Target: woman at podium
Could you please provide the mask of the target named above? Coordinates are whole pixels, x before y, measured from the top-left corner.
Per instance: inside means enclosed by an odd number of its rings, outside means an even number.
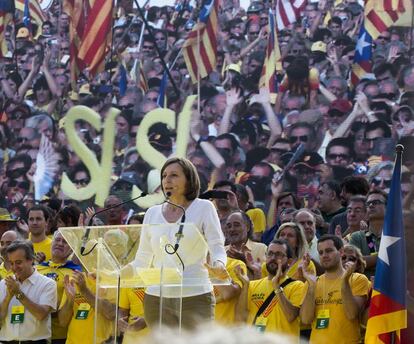
[[[219,278],[225,279],[228,275],[225,267],[227,258],[224,246],[224,239],[216,209],[210,201],[199,199],[200,183],[196,168],[190,161],[184,158],[172,158],[167,160],[161,170],[161,188],[167,199],[164,203],[148,208],[144,218],[139,247],[134,261],[132,265],[138,268],[146,268],[150,267],[159,268],[167,261],[175,261],[182,272],[183,276],[182,288],[178,286],[149,286],[144,297],[144,316],[148,326],[152,327],[163,324],[172,327],[181,326],[185,328],[193,328],[198,324],[213,320],[215,303],[212,284],[209,278],[209,273]],[[198,247],[197,238],[203,237],[208,247],[208,264],[207,254],[194,251],[194,247]],[[162,304],[160,313],[160,302],[162,297]],[[162,243],[167,238],[169,243]],[[169,229],[163,231],[163,226]]]

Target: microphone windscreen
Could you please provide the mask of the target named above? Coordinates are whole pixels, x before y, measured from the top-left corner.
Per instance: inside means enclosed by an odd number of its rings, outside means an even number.
[[[171,197],[172,193],[168,191],[167,190],[166,195],[168,198]]]

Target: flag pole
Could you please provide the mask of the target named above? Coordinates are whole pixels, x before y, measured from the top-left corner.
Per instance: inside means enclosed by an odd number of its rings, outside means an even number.
[[[201,103],[200,96],[200,72],[199,63],[197,66],[197,110],[199,114],[201,110],[201,106],[200,101]],[[200,31],[201,30],[197,29],[197,55],[198,63],[200,60]]]
[[[134,0],[135,4],[140,15],[148,31],[148,32],[154,43],[154,46],[160,59],[160,60],[165,72],[166,72],[175,92],[178,97],[180,96],[180,93],[172,77],[168,67],[163,57],[159,48],[155,42],[154,36],[153,33],[152,28],[148,23],[147,19],[146,19],[141,7],[139,5],[138,1]]]
[[[410,29],[410,35],[409,52],[409,60],[411,60],[413,44],[413,36],[414,18],[414,0],[411,0],[412,10],[411,24]]]

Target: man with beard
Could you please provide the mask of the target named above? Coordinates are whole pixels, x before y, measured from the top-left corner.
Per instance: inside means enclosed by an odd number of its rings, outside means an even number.
[[[55,281],[57,285],[58,306],[60,304],[64,290],[64,279],[67,274],[71,278],[74,270],[81,271],[81,266],[74,264],[71,260],[67,260],[72,253],[72,251],[68,244],[59,231],[56,231],[53,237],[51,249],[52,258],[49,261],[41,263],[37,268],[39,273]],[[53,312],[52,317],[52,343],[55,344],[65,343],[67,332],[67,326],[60,326],[57,316]]]
[[[343,254],[343,240],[333,235],[324,235],[318,241],[318,249],[322,266],[326,272],[318,278],[308,272],[307,265],[303,269],[303,273],[306,280],[307,291],[300,312],[300,318],[303,324],[312,324],[310,343],[331,343],[342,344],[359,343],[361,338],[359,316],[366,302],[369,289],[369,281],[364,275],[354,272],[356,267],[355,262],[348,262],[344,268],[341,261]]]
[[[281,332],[299,338],[300,325],[298,316],[300,307],[300,301],[303,296],[303,282],[299,281],[294,281],[285,275],[292,257],[292,250],[285,240],[274,239],[269,246],[266,255],[266,265],[269,275],[262,279],[254,281],[249,281],[248,277],[240,269],[236,269],[236,273],[242,282],[242,290],[238,301],[236,305],[235,312],[236,321],[245,322],[252,324],[261,332]]]
[[[340,196],[342,205],[345,207],[347,206],[351,197],[357,195],[361,195],[366,196],[370,188],[368,183],[366,179],[362,177],[354,176],[350,176],[345,178],[341,184],[341,191]],[[348,227],[347,218],[347,214],[348,213],[344,212],[333,217],[330,223],[328,234],[335,234],[336,227],[340,226],[342,234],[345,232]]]

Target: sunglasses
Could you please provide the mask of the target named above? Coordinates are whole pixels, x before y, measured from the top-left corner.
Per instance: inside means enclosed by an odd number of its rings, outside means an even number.
[[[301,136],[291,136],[289,137],[289,141],[290,143],[294,143],[298,141],[299,140],[301,142],[307,142],[309,137],[307,136],[309,135],[303,135]]]
[[[385,40],[387,41],[390,40],[390,37],[379,36],[378,39]]]
[[[259,32],[261,31],[250,31],[249,34],[252,35],[259,35]]]
[[[89,179],[87,178],[83,178],[85,179],[75,179],[74,182],[75,184],[84,185],[88,184],[89,183]]]
[[[375,186],[379,186],[381,183],[382,182],[386,188],[390,188],[391,184],[391,179],[388,180],[377,177],[374,177],[372,181],[372,182]]]
[[[290,151],[276,148],[271,148],[271,150],[270,148],[271,152],[278,153],[280,155],[282,155]]]
[[[347,261],[356,262],[357,260],[357,258],[353,256],[348,256],[344,255],[343,257],[342,255],[342,259],[343,261]]]
[[[385,202],[380,200],[371,200],[373,201],[368,201],[365,203],[367,207],[372,206],[370,205],[374,206],[381,205],[381,204],[385,204]]]
[[[338,158],[342,160],[346,160],[349,159],[349,155],[345,154],[333,154],[333,153],[328,155],[328,159],[333,160],[339,159]]]
[[[346,114],[339,111],[329,111],[328,113],[329,117],[333,118],[337,117],[338,118],[344,117],[343,116]]]

